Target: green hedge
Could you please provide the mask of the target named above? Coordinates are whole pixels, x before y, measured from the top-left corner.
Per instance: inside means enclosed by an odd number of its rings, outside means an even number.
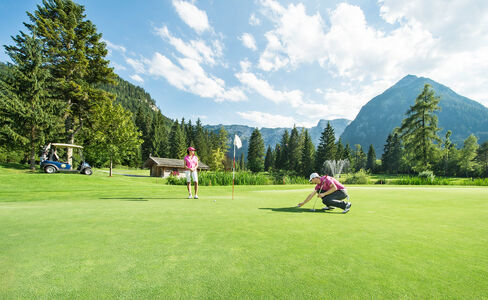
[[[290,173],[270,173],[266,172],[254,173],[246,171],[235,172],[235,185],[261,185],[284,184],[308,184],[308,180],[306,178]],[[199,172],[198,176],[199,178],[199,185],[206,186],[225,186],[232,185],[232,172],[222,172],[224,171],[217,172],[210,171],[206,172]],[[169,176],[166,182],[171,185],[186,185],[186,178],[178,178],[173,176]]]

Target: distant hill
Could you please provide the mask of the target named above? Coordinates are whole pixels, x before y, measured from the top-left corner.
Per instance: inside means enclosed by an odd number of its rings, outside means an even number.
[[[329,121],[334,129],[337,140],[346,127],[350,122],[350,120],[344,119],[335,119],[333,120],[320,120],[317,125],[308,129],[314,143],[316,147],[319,142],[320,136]],[[229,136],[229,145],[232,145],[234,135],[237,134],[241,139],[243,143],[243,147],[239,151],[239,156],[241,152],[247,156],[248,143],[254,127],[243,125],[223,125]],[[260,131],[263,138],[266,150],[269,145],[274,148],[277,143],[280,143],[284,131],[286,130],[290,133],[293,128],[261,128]],[[205,128],[211,131],[218,133],[218,132],[222,125],[206,125]],[[303,127],[297,127],[300,132]]]
[[[414,104],[416,98],[422,91],[426,83],[431,85],[437,96],[441,99],[439,104],[441,111],[437,113],[439,122],[438,126],[442,129],[438,135],[442,138],[447,130],[452,130],[451,139],[458,147],[462,146],[464,140],[472,133],[479,138],[479,143],[488,140],[488,108],[475,101],[457,94],[449,88],[428,78],[408,75],[381,94],[375,97],[362,107],[356,118],[350,123],[341,136],[344,142],[351,145],[360,144],[366,151],[371,143],[374,147],[378,156],[382,155],[385,142],[388,135],[395,127],[399,127],[409,107]]]

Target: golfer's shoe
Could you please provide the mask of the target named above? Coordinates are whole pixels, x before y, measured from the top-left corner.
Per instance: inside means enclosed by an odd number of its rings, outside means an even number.
[[[193,198],[191,194],[188,196],[188,199],[192,199]]]
[[[198,195],[196,195],[195,194],[194,199],[199,199]]]
[[[321,209],[323,210],[332,210],[335,208],[333,207],[326,206]]]
[[[348,203],[347,201],[346,206],[343,212],[344,213],[350,212],[349,211],[352,205],[349,201]]]

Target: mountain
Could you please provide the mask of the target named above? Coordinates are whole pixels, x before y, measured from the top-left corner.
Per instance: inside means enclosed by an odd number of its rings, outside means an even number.
[[[437,113],[438,117],[438,125],[442,130],[438,134],[442,139],[448,129],[452,131],[451,139],[458,147],[462,146],[465,139],[472,133],[479,138],[479,143],[488,140],[488,108],[475,101],[457,94],[449,88],[428,78],[408,75],[381,94],[375,97],[362,107],[355,119],[348,125],[341,136],[344,142],[352,145],[359,144],[366,150],[372,143],[378,156],[382,154],[387,136],[396,127],[400,127],[406,112],[415,102],[416,97],[421,93],[425,84],[430,84],[435,92],[435,96],[440,97],[439,105],[442,109]]]
[[[243,143],[243,147],[238,150],[238,155],[243,152],[245,156],[247,156],[248,142],[254,127],[244,125],[206,125],[204,128],[217,134],[220,129],[223,126],[229,135],[229,145],[232,146],[233,138],[236,133],[239,136]],[[309,132],[312,138],[313,143],[317,146],[319,142],[320,136],[329,121],[334,129],[337,140],[346,127],[350,122],[350,120],[344,119],[335,119],[333,120],[320,120],[317,125],[308,129]],[[290,133],[293,128],[261,128],[260,131],[264,141],[265,149],[270,145],[273,149],[276,144],[280,143],[283,134],[286,130]],[[300,133],[303,127],[297,127]]]

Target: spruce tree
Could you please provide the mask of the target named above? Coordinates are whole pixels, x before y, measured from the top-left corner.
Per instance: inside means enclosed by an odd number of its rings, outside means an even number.
[[[288,158],[287,158],[289,170],[296,171],[298,174],[300,166],[301,150],[299,146],[300,144],[300,139],[298,131],[296,127],[297,126],[294,126],[291,132],[288,143]]]
[[[443,142],[443,164],[444,176],[448,176],[449,172],[449,167],[450,153],[452,149],[454,146],[450,139],[450,137],[452,134],[451,129],[446,132],[445,138]]]
[[[373,145],[371,144],[368,150],[367,157],[366,169],[370,171],[371,172],[375,171],[376,165],[376,154]]]
[[[356,149],[354,155],[354,167],[356,171],[358,171],[365,168],[366,167],[367,157],[362,148],[360,144],[357,144],[355,145]]]
[[[198,118],[196,124],[194,131],[195,131],[195,139],[194,141],[197,152],[199,158],[201,162],[206,162],[210,160],[210,148],[208,143],[207,142],[207,134],[203,127],[201,122]]]
[[[340,137],[336,144],[336,149],[335,160],[340,160],[344,159],[344,147],[342,143],[342,139]]]
[[[397,174],[401,172],[404,164],[403,163],[403,158],[405,150],[401,139],[399,135],[395,129],[395,131],[392,136],[391,145],[391,159],[390,164],[391,168],[391,172]]]
[[[274,151],[274,166],[273,164],[274,169],[278,170],[282,170],[283,168],[282,164],[281,163],[282,160],[281,159],[282,155],[281,146],[280,144],[276,144]]]
[[[315,148],[313,144],[312,139],[308,131],[309,130],[305,130],[303,146],[301,154],[300,167],[299,173],[303,176],[308,176],[312,173],[314,172],[314,156]]]
[[[242,153],[239,160],[239,169],[243,171],[246,170],[246,166],[245,161],[244,153]]]
[[[175,120],[171,129],[171,131],[169,137],[169,154],[170,158],[179,159],[183,159],[186,154],[186,142],[182,133],[182,130],[178,122],[178,120]]]
[[[268,146],[265,158],[264,165],[264,169],[265,171],[269,171],[273,168],[274,160],[273,152],[270,146]]]
[[[0,80],[0,141],[10,145],[12,149],[25,146],[29,149],[30,170],[35,170],[37,154],[47,138],[60,122],[58,111],[62,109],[61,103],[53,98],[49,93],[50,74],[45,65],[45,60],[42,54],[42,46],[39,40],[34,36],[30,36],[22,32],[12,39],[16,42],[16,46],[6,46],[5,48],[13,63],[9,68],[10,74],[5,74]]]
[[[250,138],[248,152],[248,165],[249,169],[253,172],[261,172],[264,168],[264,142],[261,135],[260,131],[256,128],[252,133]]]
[[[434,112],[441,109],[438,105],[440,98],[435,97],[434,93],[429,84],[426,84],[421,94],[416,98],[415,103],[406,113],[406,117],[403,121],[400,129],[401,137],[404,143],[406,150],[412,159],[415,171],[429,170],[434,159],[437,149],[436,143],[441,142],[437,134],[439,130],[437,117]]]
[[[43,0],[42,6],[38,5],[34,13],[27,13],[32,24],[24,23],[27,28],[38,36],[43,45],[44,52],[50,72],[53,77],[53,91],[59,99],[65,100],[66,108],[63,112],[63,117],[65,128],[66,142],[73,144],[77,134],[86,123],[90,122],[90,109],[93,103],[112,100],[106,97],[101,97],[96,86],[102,83],[114,82],[115,75],[109,66],[109,61],[105,59],[107,52],[105,43],[101,42],[101,34],[97,33],[95,25],[86,18],[84,6],[77,4],[70,0]],[[68,148],[69,164],[73,149]]]
[[[469,173],[474,171],[477,164],[476,160],[475,160],[479,146],[477,142],[478,139],[472,134],[464,141],[463,149],[462,147],[461,151],[461,155],[459,165],[461,170],[467,178]]]
[[[280,165],[280,169],[285,170],[290,170],[289,165],[289,137],[290,139],[289,134],[287,130],[285,130],[282,136],[280,144],[280,153],[279,160],[278,164]]]
[[[384,146],[384,149],[381,160],[382,160],[382,167],[385,172],[390,173],[392,170],[392,138],[393,138],[392,134],[389,134],[386,140],[386,142]]]
[[[316,154],[315,161],[315,167],[318,173],[324,171],[324,162],[327,160],[334,160],[336,152],[335,139],[334,129],[330,124],[330,122],[328,122],[326,127],[322,133],[320,139]]]
[[[141,137],[143,141],[141,145],[141,161],[143,162],[147,160],[150,154],[155,155],[152,151],[153,138],[154,132],[152,132],[152,125],[153,121],[150,116],[150,115],[145,112],[141,105],[139,105],[135,118],[135,123],[141,132]]]
[[[164,122],[163,115],[159,112],[154,119],[152,123],[152,127],[151,132],[152,132],[151,147],[151,152],[153,156],[158,157],[168,157],[168,136]]]
[[[482,176],[486,178],[487,176],[488,178],[488,141],[485,141],[479,148],[477,154],[477,160],[483,168],[483,172]]]

